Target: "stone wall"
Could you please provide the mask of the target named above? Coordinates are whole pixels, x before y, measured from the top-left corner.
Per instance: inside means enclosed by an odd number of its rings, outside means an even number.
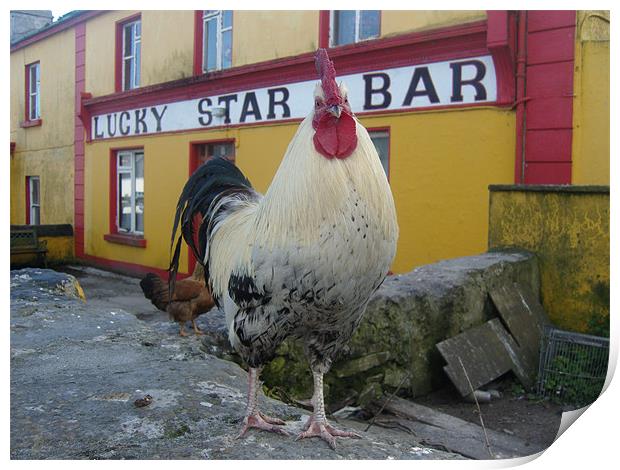
[[[400,385],[404,395],[417,396],[427,393],[447,380],[443,371],[443,362],[435,346],[439,342],[497,316],[495,309],[487,293],[493,287],[517,281],[525,283],[538,295],[539,289],[539,273],[536,257],[528,252],[495,252],[475,256],[453,259],[420,267],[406,274],[389,276],[372,298],[360,327],[325,379],[327,401],[334,409],[350,403],[364,404],[383,393],[393,391]],[[312,389],[311,374],[300,344],[288,340],[280,347],[278,356],[265,368],[262,377],[269,390],[283,398],[305,399],[310,397]]]

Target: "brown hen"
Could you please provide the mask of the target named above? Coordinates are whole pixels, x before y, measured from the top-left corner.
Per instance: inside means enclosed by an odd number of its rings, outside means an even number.
[[[141,280],[140,285],[146,298],[151,300],[152,304],[160,310],[167,312],[172,319],[180,324],[180,336],[188,336],[184,328],[185,322],[191,321],[196,335],[203,334],[196,324],[196,317],[211,310],[215,304],[209,290],[206,286],[203,267],[198,262],[191,277],[176,282],[171,301],[169,295],[168,283],[153,273],[149,273]]]

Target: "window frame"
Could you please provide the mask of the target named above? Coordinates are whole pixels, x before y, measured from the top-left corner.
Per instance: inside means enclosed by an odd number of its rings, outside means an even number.
[[[106,241],[138,247],[145,248],[146,246],[144,227],[142,231],[136,230],[136,222],[135,203],[136,195],[135,158],[136,154],[142,154],[143,160],[143,178],[144,174],[145,151],[143,147],[132,147],[130,148],[118,148],[110,150],[110,186],[109,197],[109,233],[103,236]],[[131,206],[132,210],[131,223],[131,228],[129,231],[121,229],[119,213],[120,209],[119,202],[119,196],[120,188],[119,179],[120,175],[129,172],[131,176]],[[120,157],[124,155],[131,155],[132,163],[130,168],[120,166]]]
[[[386,177],[390,183],[391,161],[391,131],[390,127],[377,127],[375,128],[366,128],[370,138],[372,139],[371,134],[376,133],[382,133],[386,134],[387,138],[387,160]]]
[[[26,176],[26,225],[41,225],[41,185],[40,176],[33,175],[31,176]],[[34,203],[33,192],[33,181],[38,181],[38,202]],[[34,218],[33,215],[33,210],[35,207],[38,208],[38,219],[37,223],[33,223]]]
[[[189,143],[189,152],[188,177],[191,177],[194,172],[200,167],[198,146],[202,145],[232,143],[235,150],[235,154],[232,161],[236,166],[236,159],[238,146],[235,138],[226,138],[222,139],[211,139],[191,141]],[[196,264],[196,260],[191,249],[188,248],[188,272],[193,272]]]
[[[140,88],[142,55],[141,46],[142,28],[141,13],[128,17],[116,22],[115,69],[115,92],[125,92]],[[136,41],[134,35],[134,42],[132,46],[132,55],[125,57],[125,28],[130,25],[136,23],[140,23],[140,34]],[[132,59],[136,62],[136,44],[138,44],[140,51],[138,54],[140,58],[139,63],[133,67],[134,74],[130,88],[125,88],[125,63],[126,59]]]
[[[194,75],[200,75],[217,71],[226,70],[233,67],[233,58],[232,53],[234,14],[234,10],[212,10],[211,13],[206,13],[207,10],[195,10],[195,22]],[[216,31],[216,44],[215,48],[216,58],[216,64],[215,68],[207,70],[206,65],[206,56],[208,52],[206,42],[206,31],[207,33],[206,22],[215,20],[217,26]],[[223,34],[230,31],[231,39],[231,44],[230,65],[223,68]],[[229,11],[231,15],[229,27],[223,27],[224,12]]]
[[[349,45],[376,39],[380,38],[381,34],[381,23],[382,11],[378,9],[379,13],[379,19],[378,32],[376,36],[374,36],[362,39],[361,40],[359,36],[360,28],[361,12],[364,10],[355,10],[355,22],[354,26],[355,30],[354,37],[354,41],[351,43],[340,44],[336,44],[335,29],[335,17],[336,11],[343,11],[341,10],[330,10],[329,31],[329,47],[337,47]]]
[[[25,65],[25,85],[24,120],[21,124],[21,127],[31,127],[41,125],[42,121],[41,116],[41,92],[40,88],[41,80],[41,70],[40,61],[36,61]],[[31,79],[31,69],[36,66],[36,82],[34,92]],[[32,110],[30,101],[32,96],[35,96],[35,108],[36,114],[32,116]]]

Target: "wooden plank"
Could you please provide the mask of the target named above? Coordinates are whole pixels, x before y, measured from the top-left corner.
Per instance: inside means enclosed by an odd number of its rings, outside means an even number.
[[[437,344],[437,348],[447,363],[444,369],[451,380],[462,396],[466,396],[476,389],[512,370],[526,386],[531,386],[531,379],[526,372],[518,346],[497,318]]]
[[[521,284],[514,283],[493,288],[489,293],[498,311],[508,330],[516,342],[519,353],[523,359],[523,365],[526,369],[526,374],[531,381],[535,380],[538,368],[540,344],[544,331],[544,325],[548,323],[548,319],[542,307],[529,287]]]
[[[490,429],[486,429],[492,457],[490,455],[486,445],[485,433],[482,427],[422,405],[397,397],[393,397],[388,400],[384,397],[378,402],[377,407],[385,406],[384,410],[402,418],[400,426],[414,432],[417,438],[426,444],[445,448],[473,459],[510,458],[525,456],[544,450],[537,446],[528,444],[520,438]]]

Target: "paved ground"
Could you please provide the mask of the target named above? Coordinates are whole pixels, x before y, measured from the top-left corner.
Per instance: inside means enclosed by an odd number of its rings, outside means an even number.
[[[206,352],[199,337],[179,338],[177,325],[169,321],[165,313],[156,311],[141,295],[137,280],[96,271],[75,271],[86,294],[86,302],[78,300],[76,287],[67,276],[50,270],[29,269],[11,272],[11,458],[16,459],[459,459],[459,455],[422,446],[413,435],[374,426],[361,440],[340,440],[336,452],[317,438],[295,442],[293,438],[252,431],[247,439],[235,440],[245,405],[246,373],[234,363],[218,359]],[[287,428],[294,434],[298,432],[308,412],[263,397],[263,410],[287,420]],[[345,420],[339,423],[340,427],[362,430],[363,424]],[[152,396],[152,403],[139,408],[133,403],[147,395]],[[198,322],[204,325],[210,320],[204,315]]]

